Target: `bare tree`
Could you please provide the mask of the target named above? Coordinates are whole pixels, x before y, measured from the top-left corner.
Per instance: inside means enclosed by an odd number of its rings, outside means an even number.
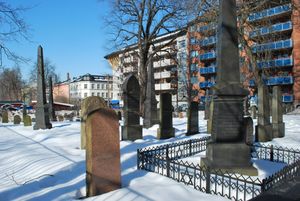
[[[151,57],[152,58],[159,52],[167,47],[174,42],[180,32],[186,26],[187,20],[186,5],[185,1],[175,0],[115,0],[112,4],[112,12],[109,17],[108,24],[112,29],[112,33],[113,39],[118,49],[126,48],[130,45],[136,44],[138,59],[138,75],[141,88],[141,106],[142,113],[146,95],[147,71]],[[167,43],[158,43],[157,40],[161,34],[171,34]]]
[[[10,68],[4,68],[0,74],[0,99],[3,100],[22,100],[22,92],[23,84],[22,77],[20,69],[16,67],[17,68],[8,69]]]
[[[20,39],[24,39],[28,40],[28,28],[24,20],[21,16],[22,13],[27,9],[23,7],[14,7],[5,2],[6,1],[1,0],[0,3],[0,66],[2,66],[2,58],[4,55],[8,59],[13,61],[17,63],[26,61],[28,60],[16,54],[11,50],[7,44],[8,42],[13,41],[17,41]]]

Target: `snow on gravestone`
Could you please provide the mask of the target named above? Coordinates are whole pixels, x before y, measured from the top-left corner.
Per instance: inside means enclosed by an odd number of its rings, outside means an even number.
[[[109,192],[120,188],[121,186],[120,152],[119,129],[119,123],[117,114],[111,109],[107,107],[104,100],[100,97],[100,103],[101,107],[94,110],[89,110],[85,123],[86,145],[86,175],[87,197],[94,196]]]
[[[86,133],[85,128],[87,115],[96,110],[102,108],[106,106],[106,103],[102,101],[103,100],[99,97],[95,96],[90,96],[92,97],[88,97],[83,100],[81,106],[81,149],[85,149],[86,147]]]

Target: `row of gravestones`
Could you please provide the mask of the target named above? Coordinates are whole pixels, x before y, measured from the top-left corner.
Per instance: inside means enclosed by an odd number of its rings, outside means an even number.
[[[32,120],[30,116],[26,114],[24,115],[23,116],[23,120],[24,126],[31,126],[32,124]],[[2,111],[2,123],[9,123],[8,114],[8,112],[6,111]],[[22,120],[20,116],[18,115],[14,115],[13,119],[13,123],[16,125],[20,124]]]
[[[120,112],[117,113],[108,107],[104,100],[99,97],[92,96],[83,100],[81,107],[81,148],[86,150],[86,163],[87,173],[86,177],[87,193],[87,197],[105,193],[120,188],[121,184],[120,163],[120,143],[119,128]],[[121,136],[122,140],[134,140],[142,138],[142,127],[140,124],[139,105],[140,101],[140,87],[137,79],[134,75],[130,75],[125,81],[123,85],[123,93],[124,105],[123,110],[124,114],[124,124],[121,129],[122,134]],[[171,98],[171,94],[167,93],[160,94],[160,122],[156,138],[163,139],[174,137],[175,129],[173,128],[172,115],[173,110]],[[192,127],[197,121],[197,129],[190,129],[194,132],[198,132],[198,106],[193,104],[192,105],[197,113],[197,120],[190,121]]]

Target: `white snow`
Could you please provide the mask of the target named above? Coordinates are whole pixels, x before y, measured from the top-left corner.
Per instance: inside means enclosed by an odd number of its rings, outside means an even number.
[[[74,200],[85,196],[85,151],[80,149],[80,122],[57,122],[53,124],[54,128],[50,130],[41,130],[35,131],[30,127],[24,127],[23,125],[3,124],[0,123],[0,201],[17,200],[43,201],[52,200]],[[203,193],[161,175],[140,170],[137,170],[136,163],[137,160],[136,151],[139,148],[177,141],[206,136],[206,121],[203,120],[203,112],[199,112],[199,120],[200,134],[188,137],[184,135],[186,128],[186,118],[181,119],[175,118],[173,123],[176,130],[176,137],[168,140],[156,140],[156,134],[157,124],[151,128],[143,130],[143,138],[134,142],[126,141],[121,141],[122,188],[118,190],[95,197],[88,198],[85,200],[121,200],[125,201],[134,200],[161,200],[165,201],[170,200],[228,200],[222,197]],[[272,144],[292,148],[299,148],[300,142],[300,115],[285,115],[284,120],[286,124],[286,136],[283,138],[278,138],[266,144]],[[263,161],[254,161],[255,166],[258,168],[262,177],[270,174],[275,170],[270,168],[270,163]]]

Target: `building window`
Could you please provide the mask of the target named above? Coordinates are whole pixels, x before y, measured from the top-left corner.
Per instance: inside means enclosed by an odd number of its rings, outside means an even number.
[[[97,96],[100,96],[100,92],[99,93],[98,91]]]
[[[84,89],[87,89],[87,84],[84,84]]]
[[[86,98],[87,97],[87,93],[84,93],[84,97]]]
[[[94,96],[94,92],[93,91],[91,95]]]
[[[104,98],[104,92],[102,92],[102,96],[100,97]]]
[[[108,98],[108,93],[106,93],[106,97]]]
[[[111,93],[111,97],[113,100],[113,93]]]
[[[97,89],[100,89],[100,84],[97,84]]]
[[[94,89],[94,84],[91,84],[91,88]]]
[[[101,88],[104,89],[104,84],[101,84]]]

